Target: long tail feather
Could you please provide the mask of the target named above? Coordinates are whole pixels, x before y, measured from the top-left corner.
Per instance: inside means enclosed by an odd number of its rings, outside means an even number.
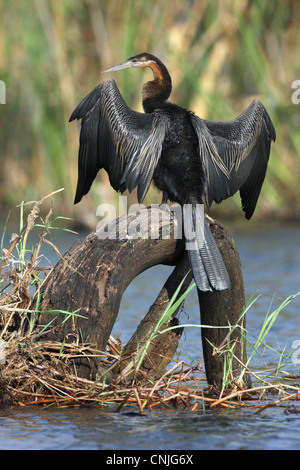
[[[197,204],[184,204],[183,209],[184,229],[186,241],[186,248],[188,252],[189,258],[195,282],[200,291],[221,291],[230,288],[230,280],[224,262],[206,221],[204,216],[204,212],[201,205]]]

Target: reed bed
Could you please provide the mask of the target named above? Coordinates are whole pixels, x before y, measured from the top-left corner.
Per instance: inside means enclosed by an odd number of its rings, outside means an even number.
[[[239,378],[233,379],[228,370],[224,370],[224,387],[222,391],[217,391],[207,386],[206,378],[200,363],[189,364],[183,361],[172,361],[168,370],[155,381],[141,369],[137,371],[133,379],[125,384],[113,378],[109,381],[89,380],[77,376],[74,360],[80,358],[97,358],[102,368],[109,369],[119,361],[123,361],[122,354],[122,345],[110,338],[105,351],[98,351],[93,344],[83,343],[66,338],[64,342],[47,341],[44,334],[51,329],[51,317],[59,312],[49,311],[49,324],[36,329],[35,321],[39,312],[41,285],[52,267],[39,265],[43,244],[52,242],[46,238],[51,231],[52,207],[44,219],[40,214],[40,207],[50,199],[51,194],[41,200],[20,206],[22,221],[25,216],[24,207],[30,207],[26,222],[20,224],[20,233],[14,236],[8,249],[2,247],[2,262],[0,268],[0,399],[3,405],[7,404],[21,406],[37,405],[63,407],[86,406],[100,406],[120,410],[124,407],[134,407],[142,413],[146,410],[162,408],[175,409],[181,408],[194,412],[198,410],[206,411],[216,409],[250,409],[259,414],[269,407],[282,407],[289,412],[299,412],[299,407],[294,406],[299,402],[300,394],[299,375],[280,374],[279,365],[272,370],[262,374],[251,370],[249,362],[254,352],[249,354],[249,359],[244,365],[244,372],[250,374],[256,384],[252,388],[242,389]],[[256,340],[253,351],[257,350],[260,344],[264,344],[265,338],[281,309],[296,296],[291,296],[274,312],[267,315],[264,325]],[[30,232],[37,225],[41,232],[37,245],[29,252],[26,243]],[[230,367],[233,351],[226,350],[226,344],[219,351],[216,347],[215,353],[228,355],[227,363]],[[64,312],[67,319],[75,313]],[[57,248],[52,244],[57,253]]]
[[[140,2],[133,0],[87,0],[83,2],[79,0],[55,2],[32,0],[16,4],[3,0],[0,6],[0,12],[3,23],[0,33],[0,79],[6,83],[6,105],[0,105],[1,117],[1,130],[0,139],[1,157],[0,193],[2,205],[11,206],[21,200],[39,199],[41,195],[63,186],[66,192],[60,195],[60,204],[71,216],[75,215],[83,220],[87,211],[95,215],[95,206],[102,202],[114,202],[115,194],[104,175],[98,177],[91,192],[78,208],[72,207],[77,174],[78,128],[68,123],[69,116],[80,100],[104,78],[100,76],[100,71],[140,52],[147,51],[159,56],[169,68],[173,81],[172,101],[192,110],[202,118],[218,120],[229,120],[242,111],[255,96],[261,99],[269,111],[277,132],[277,139],[272,148],[269,170],[256,213],[292,216],[299,214],[298,186],[300,167],[299,106],[292,102],[292,83],[299,78],[300,54],[299,6],[296,0],[281,2],[255,1],[164,0],[147,0]],[[149,72],[127,70],[114,75],[121,92],[129,106],[141,111],[141,89],[143,81],[151,79]],[[241,204],[236,198],[222,203],[222,211],[230,210],[230,217]],[[156,191],[150,191],[148,202],[158,202],[160,198]]]
[[[201,410],[205,412],[214,409],[249,409],[257,414],[271,407],[283,407],[287,413],[300,413],[300,408],[296,406],[300,398],[300,386],[295,384],[299,376],[290,376],[291,383],[272,383],[259,379],[261,384],[247,389],[241,389],[238,383],[231,383],[231,391],[221,395],[207,386],[204,373],[199,365],[191,366],[179,360],[161,377],[154,381],[144,373],[136,376],[130,384],[107,384],[78,377],[72,366],[72,360],[76,357],[99,357],[106,368],[121,357],[112,352],[110,340],[106,352],[96,350],[90,345],[77,345],[72,343],[38,342],[31,335],[20,338],[13,337],[8,341],[5,366],[0,366],[0,394],[2,402],[24,407],[31,405],[63,407],[98,406],[105,407],[118,412],[124,407],[134,407],[142,413],[147,410],[160,409],[183,409],[193,412]]]

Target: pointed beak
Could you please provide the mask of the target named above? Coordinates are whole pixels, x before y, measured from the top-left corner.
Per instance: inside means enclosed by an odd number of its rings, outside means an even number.
[[[133,67],[133,62],[131,60],[127,60],[127,61],[120,64],[112,67],[101,72],[101,73],[112,72],[127,68],[129,68]]]

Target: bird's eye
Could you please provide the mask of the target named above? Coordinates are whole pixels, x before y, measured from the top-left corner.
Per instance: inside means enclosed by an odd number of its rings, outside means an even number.
[[[137,58],[133,58],[131,61],[132,66],[134,67],[138,67],[139,65],[139,60]]]

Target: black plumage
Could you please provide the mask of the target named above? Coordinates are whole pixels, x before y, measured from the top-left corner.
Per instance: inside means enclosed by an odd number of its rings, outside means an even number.
[[[75,203],[79,202],[88,191],[99,170],[103,168],[107,171],[112,187],[117,191],[132,190],[137,187],[138,202],[142,202],[152,181],[163,193],[163,199],[179,203],[183,208],[183,216],[189,256],[195,280],[200,291],[229,289],[230,283],[224,263],[199,207],[204,200],[209,208],[213,201],[219,203],[239,191],[245,216],[249,219],[253,214],[265,176],[270,152],[271,140],[275,141],[275,129],[267,112],[259,100],[254,100],[242,114],[230,122],[218,122],[203,120],[190,111],[168,101],[172,88],[170,75],[162,62],[151,54],[141,53],[106,71],[113,71],[129,67],[151,67],[155,79],[144,84],[142,93],[144,113],[133,111],[125,103],[114,80],[106,80],[97,87],[76,107],[69,120],[81,119],[81,125],[78,167],[78,180]]]

